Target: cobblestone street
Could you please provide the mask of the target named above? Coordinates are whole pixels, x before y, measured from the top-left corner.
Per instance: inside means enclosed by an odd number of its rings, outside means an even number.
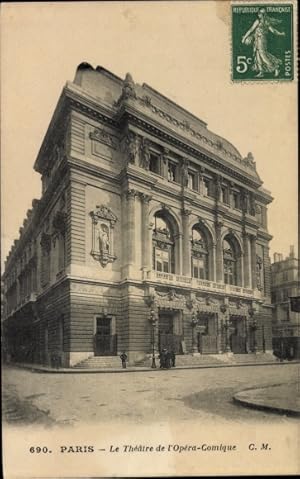
[[[281,365],[214,369],[172,370],[157,370],[145,372],[92,374],[52,374],[40,373],[14,368],[5,368],[3,373],[4,405],[4,417],[8,422],[37,423],[48,425],[61,424],[76,425],[82,423],[109,421],[113,419],[119,421],[149,422],[175,419],[186,420],[196,419],[203,420],[219,419],[237,422],[262,420],[268,422],[281,421],[296,421],[296,419],[260,411],[250,410],[236,404],[232,400],[233,394],[248,388],[291,382],[296,382],[299,370],[299,364],[287,364]]]

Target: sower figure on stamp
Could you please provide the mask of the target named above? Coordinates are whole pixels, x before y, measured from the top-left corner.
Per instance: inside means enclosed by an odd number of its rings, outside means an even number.
[[[258,13],[258,17],[250,28],[245,34],[242,39],[242,43],[249,45],[253,42],[253,64],[252,69],[258,72],[257,77],[263,77],[265,73],[273,73],[276,78],[279,74],[279,69],[282,61],[269,52],[267,48],[267,34],[270,32],[278,36],[284,36],[286,32],[280,32],[273,26],[279,24],[280,20],[267,16],[265,8],[261,8]]]
[[[122,368],[126,368],[127,367],[126,362],[128,357],[127,356],[124,350],[120,356],[120,357],[122,364]]]

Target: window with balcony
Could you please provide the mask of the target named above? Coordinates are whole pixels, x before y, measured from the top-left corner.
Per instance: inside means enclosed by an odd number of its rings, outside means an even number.
[[[164,213],[157,213],[154,218],[154,223],[152,239],[153,251],[153,269],[160,272],[171,273],[175,273],[175,247],[173,230],[168,218],[164,217]]]
[[[208,279],[208,252],[207,243],[205,238],[202,232],[198,228],[194,227],[192,230],[192,249],[191,247],[192,255],[192,276],[195,278],[204,279]]]
[[[234,246],[229,238],[228,239],[224,239],[223,244],[223,259],[224,279],[224,283],[226,284],[237,285],[237,265],[236,252]]]

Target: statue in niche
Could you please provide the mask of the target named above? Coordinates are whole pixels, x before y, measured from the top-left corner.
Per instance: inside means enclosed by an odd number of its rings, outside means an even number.
[[[147,170],[149,170],[150,164],[150,154],[149,143],[147,139],[143,139],[142,146],[141,144],[142,158],[142,167],[146,169]]]
[[[137,155],[138,151],[137,138],[134,134],[130,133],[129,133],[126,138],[127,161],[127,163],[135,164],[136,162]]]
[[[185,159],[183,163],[182,172],[182,183],[185,188],[186,186],[187,188],[189,179],[188,170],[188,160]]]
[[[98,232],[99,250],[102,255],[105,255],[109,253],[110,244],[109,239],[109,231],[107,226],[103,224],[102,223],[99,227]]]
[[[257,255],[256,256],[256,275],[257,285],[257,289],[261,291],[262,289],[262,283],[261,278],[262,268],[263,262],[261,257]]]
[[[219,202],[221,200],[222,194],[222,177],[218,175],[216,178],[216,198]]]

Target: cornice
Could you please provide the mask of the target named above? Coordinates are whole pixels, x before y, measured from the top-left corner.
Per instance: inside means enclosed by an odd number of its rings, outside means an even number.
[[[54,196],[54,192],[58,190],[63,183],[63,179],[67,173],[67,164],[64,160],[59,166],[47,189],[40,200],[39,199],[35,209],[30,219],[27,224],[26,229],[23,230],[15,249],[10,255],[7,260],[7,263],[5,269],[5,274],[7,274],[10,269],[12,265],[11,263],[17,259],[20,253],[29,239],[33,241],[35,235],[33,233],[40,223],[41,217],[45,215],[46,210],[52,207],[53,199],[56,200],[56,196]]]
[[[194,156],[199,157],[201,154],[201,160],[208,164],[228,172],[230,176],[239,177],[243,184],[246,182],[253,185],[256,189],[264,183],[259,178],[255,178],[241,169],[240,172],[235,171],[240,168],[238,164],[234,165],[219,157],[215,154],[205,149],[205,147],[194,142],[190,139],[170,129],[166,126],[149,117],[139,110],[134,107],[134,101],[126,102],[126,108],[121,109],[118,115],[120,123],[124,117],[136,124],[142,129],[149,131],[156,136],[163,138],[169,142],[174,144],[184,150],[192,152]]]

